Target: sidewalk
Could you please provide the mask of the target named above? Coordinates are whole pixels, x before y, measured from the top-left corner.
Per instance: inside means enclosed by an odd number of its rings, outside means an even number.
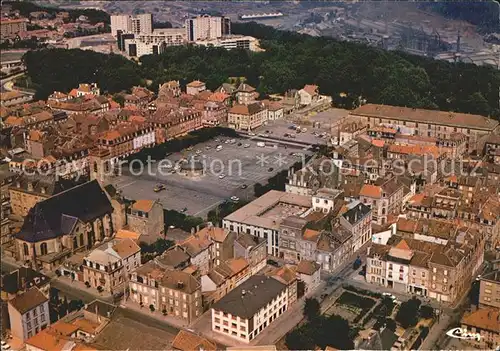
[[[135,312],[141,314],[154,318],[158,320],[166,323],[172,326],[180,329],[189,327],[189,323],[182,319],[176,318],[168,315],[164,316],[161,312],[157,310],[152,313],[148,306],[141,307],[137,304],[129,300],[126,301],[122,301],[120,305],[121,307]]]

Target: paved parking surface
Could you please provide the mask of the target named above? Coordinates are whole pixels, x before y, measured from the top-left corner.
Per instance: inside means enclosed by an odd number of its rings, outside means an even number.
[[[158,165],[152,165],[150,175],[147,171],[139,175],[132,175],[128,168],[123,169],[123,174],[115,178],[113,183],[122,192],[125,197],[132,199],[159,199],[165,208],[180,211],[187,208],[186,214],[204,216],[211,208],[235,195],[242,200],[252,200],[254,192],[253,185],[257,183],[265,184],[268,178],[280,171],[288,168],[301,158],[290,154],[295,153],[308,154],[312,152],[300,149],[281,146],[276,148],[258,147],[256,141],[245,139],[235,139],[235,144],[224,144],[230,138],[220,138],[218,142],[214,140],[199,144],[190,151],[186,150],[168,156],[169,163],[173,166],[182,158],[189,159],[193,155],[205,166],[205,175],[192,177],[178,173],[170,174],[165,167],[158,171]],[[155,193],[153,189],[157,183],[165,184],[165,190]],[[222,150],[216,151],[217,145],[222,145]],[[244,144],[250,144],[245,149]],[[220,174],[225,174],[221,180]],[[246,185],[245,190],[241,187]]]

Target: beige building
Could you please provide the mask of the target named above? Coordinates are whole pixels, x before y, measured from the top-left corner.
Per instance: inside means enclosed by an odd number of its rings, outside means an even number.
[[[236,104],[229,110],[228,117],[228,123],[229,127],[238,130],[244,130],[249,131],[254,129],[262,125],[267,119],[267,109],[262,103],[258,102],[254,102],[247,105],[240,104]]]
[[[389,214],[399,214],[402,209],[404,193],[404,187],[402,183],[398,182],[397,178],[393,178],[389,180],[381,179],[375,184],[366,184],[360,189],[359,198],[362,203],[371,207],[372,211],[372,221],[379,225],[385,225],[387,222],[387,218]]]
[[[201,286],[200,282],[191,275],[185,272],[171,270],[163,268],[153,261],[150,261],[136,271],[131,274],[131,279],[129,283],[130,293],[131,300],[138,304],[149,308],[153,306],[155,310],[161,311],[163,314],[172,316],[186,321],[190,323],[203,314]]]
[[[297,275],[298,277],[297,268],[295,265],[285,265],[275,269],[265,274],[271,277],[286,285],[288,289],[288,306],[292,305],[298,298],[298,282]]]
[[[302,260],[297,266],[297,270],[296,270],[298,277],[305,285],[305,294],[310,295],[314,292],[321,282],[320,271],[321,266],[314,261]]]
[[[480,282],[479,303],[480,307],[492,307],[500,309],[500,271],[494,271],[484,275],[480,278]]]
[[[131,239],[123,239],[110,241],[97,248],[84,258],[83,271],[84,281],[89,283],[91,287],[98,289],[99,286],[105,291],[112,293],[122,289],[124,284],[128,279],[130,272],[138,268],[141,264],[140,247]]]
[[[10,38],[14,38],[21,32],[27,32],[27,26],[28,20],[25,18],[20,18],[18,19],[3,19],[0,21],[1,33],[1,37],[4,39]]]
[[[23,341],[30,338],[50,325],[49,304],[49,299],[37,288],[35,287],[17,296],[8,302],[8,307],[10,323],[10,329],[13,336],[18,338]]]
[[[267,258],[267,241],[263,238],[262,238],[245,233],[238,233],[234,242],[234,258],[244,258],[249,264],[251,271],[251,275],[255,274],[259,271],[266,266]]]
[[[136,200],[127,211],[127,222],[129,229],[140,234],[141,240],[147,243],[151,243],[155,241],[159,238],[163,238],[164,230],[164,214],[162,205],[159,201],[151,200]]]
[[[229,292],[250,277],[251,273],[250,267],[246,259],[242,258],[237,258],[233,259],[230,259],[221,263],[206,274],[201,276],[202,293],[204,294],[205,300],[208,305],[219,300]]]
[[[198,80],[190,82],[186,86],[186,93],[189,95],[196,95],[206,90],[206,86],[204,82]]]
[[[498,309],[485,308],[481,308],[473,312],[467,313],[461,318],[461,328],[470,333],[479,334],[479,337],[474,339],[468,340],[466,342],[472,345],[477,349],[493,349],[500,345],[500,313]]]
[[[452,133],[461,133],[467,136],[467,149],[482,151],[483,146],[489,134],[498,129],[499,122],[484,116],[461,113],[418,109],[385,105],[370,104],[366,104],[350,112],[350,115],[360,119],[370,127],[374,127],[381,124],[398,128],[405,128],[413,132],[412,134],[432,137],[449,139]]]

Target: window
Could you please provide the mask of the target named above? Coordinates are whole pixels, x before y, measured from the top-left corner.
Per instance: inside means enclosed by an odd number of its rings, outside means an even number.
[[[40,247],[41,255],[47,255],[48,251],[47,246],[47,242],[46,244],[45,242],[41,244]]]
[[[447,276],[448,275],[448,271],[446,270],[444,270],[444,275]]]
[[[492,291],[489,289],[485,289],[484,292],[488,294],[491,294]]]

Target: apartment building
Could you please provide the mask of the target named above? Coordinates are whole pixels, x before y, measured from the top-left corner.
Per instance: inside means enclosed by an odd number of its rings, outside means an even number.
[[[250,36],[236,35],[230,35],[215,39],[207,40],[196,40],[194,44],[209,47],[219,47],[223,48],[227,50],[236,49],[243,49],[253,51],[261,51],[259,44],[259,40],[255,38]]]
[[[123,239],[110,241],[95,249],[83,259],[83,273],[84,281],[89,283],[91,287],[97,289],[102,288],[105,292],[114,293],[121,289],[128,279],[130,273],[141,265],[140,248],[132,239]]]
[[[216,267],[222,262],[226,261],[233,258],[234,252],[234,242],[236,237],[236,233],[230,231],[226,228],[221,228],[210,225],[196,232],[195,234],[200,237],[207,237],[212,241],[214,245],[214,250],[213,263]]]
[[[263,104],[259,102],[255,102],[247,105],[240,104],[236,104],[229,110],[228,115],[228,123],[229,127],[238,130],[243,130],[250,131],[262,125],[267,119],[267,110]]]
[[[166,47],[173,46],[185,45],[187,40],[186,35],[185,28],[162,28],[160,29],[155,29],[149,33],[140,33],[135,35],[135,39],[143,43],[150,43],[158,45],[164,43],[165,43]]]
[[[498,309],[500,308],[500,271],[494,271],[484,275],[480,279],[479,303],[480,307],[492,307]]]
[[[156,309],[167,315],[182,319],[190,323],[203,313],[202,302],[201,284],[191,275],[187,273],[163,268],[154,261],[150,261],[131,274],[129,285],[130,291],[130,297],[132,301],[142,306],[150,307],[151,305]]]
[[[318,101],[320,95],[319,94],[319,87],[316,85],[305,85],[302,89],[298,91],[300,98],[300,105],[305,106],[309,105]]]
[[[178,244],[190,257],[191,264],[199,268],[201,275],[206,274],[214,267],[216,260],[216,246],[215,244],[208,235],[198,235],[196,232],[189,237],[185,240]],[[219,248],[219,254],[221,249]]]
[[[14,19],[6,19],[2,18],[0,22],[1,34],[2,38],[10,38],[14,39],[20,32],[27,32],[27,27],[28,19],[24,18]]]
[[[255,102],[256,97],[258,97],[258,93],[257,93],[255,88],[246,83],[241,83],[238,87],[235,94],[236,94],[236,100],[238,104],[243,105],[247,105],[251,103]]]
[[[462,318],[460,323],[462,329],[474,334],[479,334],[479,337],[464,341],[476,349],[493,349],[500,344],[500,311],[497,309],[485,308],[481,308],[472,312],[467,312]]]
[[[475,150],[482,151],[484,142],[488,135],[498,129],[499,122],[484,116],[461,113],[418,109],[385,105],[369,104],[365,104],[350,112],[351,116],[358,118],[370,127],[374,127],[382,124],[397,129],[399,128],[408,130],[410,134],[442,138],[442,137],[449,138],[452,133],[461,133],[465,135],[467,139],[466,147],[468,151]]]
[[[254,275],[245,282],[230,292],[220,300],[214,304],[211,310],[212,318],[212,331],[227,336],[244,343],[248,343],[258,335],[266,328],[277,318],[287,310],[288,306],[288,290],[286,285],[275,279],[261,275]]]
[[[242,283],[251,276],[251,270],[248,261],[243,258],[234,258],[222,262],[207,273],[201,277],[202,292],[204,295],[204,299],[207,305],[210,305],[223,297],[230,291]]]
[[[321,283],[320,270],[321,266],[317,263],[313,261],[303,260],[299,262],[296,270],[298,277],[305,285],[305,292],[304,290],[305,295],[310,295],[319,285]]]
[[[180,108],[174,111],[174,110],[167,108],[158,108],[150,120],[153,124],[155,128],[156,137],[159,144],[186,134],[190,132],[202,128],[202,112],[191,108]]]
[[[283,265],[282,267],[278,267],[270,271],[266,272],[266,275],[271,277],[286,285],[288,290],[288,306],[290,306],[297,301],[298,297],[298,281],[300,276],[297,271],[297,267],[294,265]]]
[[[371,215],[372,211],[370,207],[360,202],[354,202],[348,205],[348,210],[340,216],[339,224],[351,233],[352,233],[353,249],[352,247],[353,252],[358,250],[371,239],[372,229],[371,223],[372,221]]]
[[[266,266],[267,258],[267,241],[263,238],[256,236],[251,235],[244,232],[236,234],[233,250],[235,258],[244,258],[249,264],[251,272],[251,275],[255,274],[259,271]]]
[[[387,218],[389,214],[396,214],[400,213],[403,204],[402,202],[404,195],[404,187],[402,183],[398,182],[397,178],[392,178],[388,180],[382,178],[374,184],[365,184],[361,189],[359,195],[359,199],[362,203],[371,207],[372,211],[372,221],[377,224],[382,225],[387,224]]]
[[[333,272],[342,265],[349,261],[353,253],[353,238],[352,233],[341,226],[334,226],[331,232],[321,232],[317,240],[316,249],[316,256],[315,260],[321,267],[321,269],[327,272]]]
[[[148,243],[152,243],[158,239],[163,238],[164,232],[164,213],[162,204],[157,200],[147,200],[141,199],[134,202],[131,206],[127,208],[127,224],[130,229],[140,234],[141,236],[141,241]]]
[[[315,260],[317,241],[321,232],[306,228],[307,220],[296,216],[291,216],[284,219],[280,225],[279,236],[279,257],[286,261],[284,262],[296,264],[303,260]]]
[[[111,27],[111,32],[113,36],[118,37],[118,31],[122,31],[124,33],[130,32],[136,34],[148,33],[152,33],[153,29],[153,25],[152,14],[139,14],[135,15],[110,15]]]
[[[279,252],[279,231],[280,225],[284,218],[291,216],[306,216],[311,209],[311,196],[293,194],[274,190],[272,190],[227,216],[223,220],[223,227],[228,229],[237,233],[245,233],[265,239],[267,243],[267,252],[271,255],[278,256]]]
[[[337,189],[339,184],[340,176],[339,167],[333,164],[331,158],[325,157],[311,159],[305,166],[305,167],[295,172],[290,167],[288,174],[288,181],[285,185],[285,191],[289,193],[314,196],[316,189],[326,188],[329,189]]]
[[[418,239],[396,235],[391,237],[385,245],[372,244],[368,252],[366,280],[371,283],[387,286],[400,292],[413,293],[445,302],[452,302],[461,296],[470,285],[484,259],[484,238],[473,229],[465,228],[457,228],[456,232],[449,235],[449,240],[445,244],[435,241]]]
[[[227,35],[231,34],[231,22],[229,18],[223,17],[213,17],[209,15],[201,15],[203,16],[198,16],[187,19],[185,22],[186,38],[191,42],[202,40],[208,40],[220,38]]]
[[[50,325],[49,306],[49,299],[37,288],[35,287],[17,296],[8,302],[8,310],[10,322],[10,330],[12,335],[22,341],[30,338]]]
[[[204,106],[203,115],[203,126],[213,126],[226,125],[227,123],[228,111],[227,107],[224,103],[220,102],[211,101],[207,101]]]
[[[137,152],[146,147],[154,146],[156,142],[154,127],[145,123],[136,123],[122,122],[98,137],[96,144],[100,149],[108,151],[110,154],[111,159],[116,160]]]

